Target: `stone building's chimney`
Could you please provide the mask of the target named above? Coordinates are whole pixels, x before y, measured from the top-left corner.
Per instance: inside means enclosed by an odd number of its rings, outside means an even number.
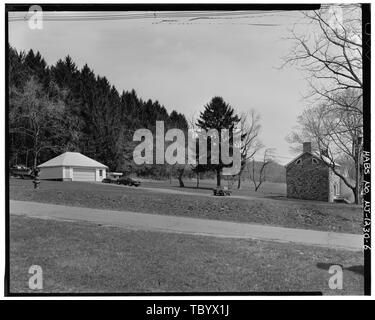
[[[303,142],[303,153],[307,152],[311,153],[312,149],[311,146],[311,142]]]

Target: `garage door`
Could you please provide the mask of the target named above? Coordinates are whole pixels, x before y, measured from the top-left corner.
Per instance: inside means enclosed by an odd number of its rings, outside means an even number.
[[[73,168],[73,181],[95,181],[96,173],[95,169],[87,169],[77,168]]]

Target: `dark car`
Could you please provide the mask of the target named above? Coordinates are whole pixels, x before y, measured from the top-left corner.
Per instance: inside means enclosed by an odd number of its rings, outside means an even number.
[[[124,177],[117,180],[118,185],[119,184],[133,186],[139,187],[138,186],[140,185],[140,181],[137,181],[129,177]]]
[[[33,177],[33,170],[30,168],[23,165],[15,165],[10,168],[10,175],[14,177],[19,177],[23,179],[27,178],[28,179],[32,179]]]

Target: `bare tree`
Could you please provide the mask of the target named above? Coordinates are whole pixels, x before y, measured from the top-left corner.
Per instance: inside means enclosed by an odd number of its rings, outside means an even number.
[[[309,140],[313,142],[314,148],[325,164],[333,170],[353,192],[356,204],[360,202],[361,170],[360,170],[362,147],[363,149],[362,132],[362,116],[352,110],[334,110],[325,104],[305,110],[298,119],[299,129],[288,137],[289,142],[301,144],[301,142]],[[350,177],[342,168],[339,161],[354,169],[355,175],[354,181]]]
[[[190,165],[190,167],[189,169],[196,174],[196,188],[199,188],[200,178],[200,172],[202,172],[201,168],[202,167],[197,164],[195,165]],[[196,123],[197,122],[197,118],[195,113],[194,113],[190,116],[189,123],[189,129],[194,131],[194,132],[198,130]],[[196,156],[196,160],[199,160],[198,145],[197,143],[196,145],[195,152],[197,153]],[[188,148],[187,152],[189,152],[189,145]],[[189,132],[189,137],[191,133],[192,132]]]
[[[321,157],[325,162],[353,191],[356,203],[359,203],[361,181],[360,166],[362,147],[363,108],[362,103],[363,90],[362,73],[362,35],[361,4],[356,4],[344,5],[322,6],[320,10],[305,13],[304,16],[308,26],[299,32],[297,25],[291,32],[292,36],[290,38],[294,43],[293,47],[284,59],[284,65],[297,65],[306,75],[310,90],[306,96],[310,102],[311,107],[307,108],[298,121],[302,130],[298,133],[294,133],[288,138],[292,142],[299,142],[309,136],[316,147]],[[339,170],[337,160],[344,157],[348,158],[355,168],[356,178],[354,183]]]
[[[240,171],[237,175],[237,188],[240,189],[241,187],[241,176],[248,161],[253,158],[257,151],[263,147],[258,138],[258,137],[261,126],[259,122],[260,122],[260,115],[254,110],[252,110],[248,113],[241,113],[241,119],[239,124],[240,130],[239,134],[240,134],[242,138],[241,159],[241,164]]]
[[[264,150],[263,159],[260,165],[256,167],[256,163],[254,159],[252,161],[252,167],[250,171],[250,179],[253,183],[254,185],[255,191],[259,191],[258,190],[264,181],[266,181],[266,168],[269,164],[273,162],[273,149],[269,148],[268,148]]]
[[[306,97],[314,97],[320,104],[323,100],[326,105],[330,105],[334,107],[353,108],[353,111],[362,113],[355,106],[362,97],[363,84],[362,79],[362,33],[361,10],[360,4],[353,4],[349,5],[324,6],[319,10],[305,13],[304,15],[309,25],[300,32],[296,26],[291,32],[292,36],[289,38],[294,42],[294,46],[286,57],[284,57],[285,65],[296,65],[306,74],[311,90]],[[352,100],[348,104],[348,100],[343,101],[336,98],[342,96],[342,93],[349,89],[357,94],[351,96]]]
[[[170,166],[171,173],[170,171],[171,176],[174,175],[177,177],[179,183],[179,187],[185,187],[185,185],[183,179],[184,175],[185,175],[191,170],[191,166],[187,164],[180,164],[176,163],[176,164]]]
[[[54,101],[49,99],[47,95],[43,93],[41,85],[32,78],[26,83],[22,93],[17,93],[10,99],[10,110],[9,114],[10,128],[9,130],[10,134],[20,135],[30,140],[31,150],[34,156],[33,165],[36,168],[40,152],[47,149],[58,151],[63,147],[60,140],[63,135],[64,128],[63,125],[64,120],[63,115],[64,104],[60,101]]]

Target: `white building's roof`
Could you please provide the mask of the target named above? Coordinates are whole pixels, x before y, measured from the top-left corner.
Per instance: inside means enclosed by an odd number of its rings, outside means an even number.
[[[107,168],[109,168],[108,167],[82,154],[78,152],[66,152],[62,154],[52,159],[51,159],[44,163],[37,166],[38,168],[49,167],[65,166],[84,167]]]

